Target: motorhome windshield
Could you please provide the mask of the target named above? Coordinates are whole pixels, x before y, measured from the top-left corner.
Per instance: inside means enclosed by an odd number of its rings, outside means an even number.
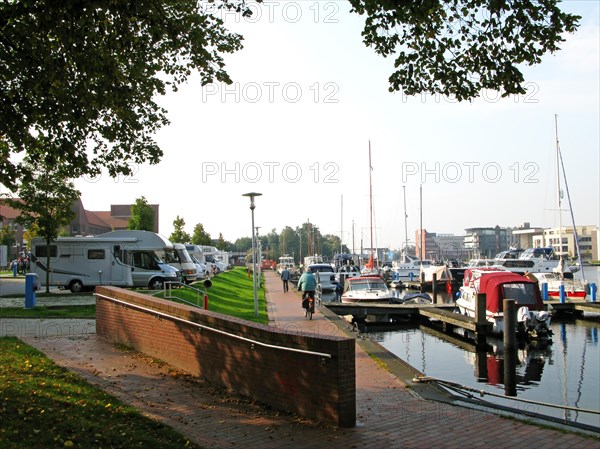
[[[192,261],[189,254],[186,249],[177,249],[176,252],[178,256],[181,263],[191,263]]]
[[[166,264],[179,263],[179,257],[176,251],[165,251],[163,252],[162,253],[163,259]]]
[[[208,254],[206,255],[205,256],[205,260],[208,262],[213,263],[217,263],[217,262],[213,255]]]

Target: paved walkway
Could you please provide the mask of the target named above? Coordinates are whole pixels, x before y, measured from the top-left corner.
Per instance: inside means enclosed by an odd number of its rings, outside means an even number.
[[[520,448],[534,446],[538,449],[551,448],[599,448],[598,440],[505,419],[491,414],[419,398],[398,378],[380,366],[356,344],[357,404],[357,427],[350,429],[339,429],[310,422],[297,417],[275,412],[192,377],[175,371],[142,355],[120,350],[93,335],[82,334],[63,337],[40,337],[28,335],[24,339],[44,352],[58,363],[72,370],[150,416],[172,426],[206,448],[279,448],[291,445],[296,448],[377,448],[381,447],[400,448]],[[266,272],[267,297],[272,324],[279,327],[292,327],[316,334],[335,334],[343,332],[318,312],[311,321],[304,318],[298,294],[291,290],[285,294],[275,273]]]

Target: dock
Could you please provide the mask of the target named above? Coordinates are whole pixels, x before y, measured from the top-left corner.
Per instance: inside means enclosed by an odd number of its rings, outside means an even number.
[[[334,313],[338,315],[345,316],[351,315],[355,323],[364,324],[368,318],[374,323],[389,323],[399,319],[414,317],[420,317],[432,321],[441,322],[444,330],[449,332],[453,327],[458,327],[484,335],[490,332],[491,326],[487,321],[483,323],[477,323],[475,319],[454,312],[455,304],[392,304],[326,303],[325,306]]]
[[[600,303],[581,300],[579,301],[574,301],[570,300],[565,302],[561,302],[558,300],[552,300],[543,302],[546,304],[557,312],[578,313],[588,312],[589,313],[596,313],[600,314]]]

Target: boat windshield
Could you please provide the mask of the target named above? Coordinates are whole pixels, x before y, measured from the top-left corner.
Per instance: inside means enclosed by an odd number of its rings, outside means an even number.
[[[537,284],[529,283],[512,283],[508,284],[503,284],[503,293],[504,299],[514,299],[516,305],[535,305],[536,303],[535,289],[538,288]]]
[[[350,289],[354,291],[379,290],[383,290],[388,289],[383,281],[372,280],[374,281],[368,280],[370,281],[355,282],[350,285]]]
[[[333,273],[334,271],[332,266],[328,265],[316,265],[314,266],[310,266],[309,268],[312,273],[321,272]]]

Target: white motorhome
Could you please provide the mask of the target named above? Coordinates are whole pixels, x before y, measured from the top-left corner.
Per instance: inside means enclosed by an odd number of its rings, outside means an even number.
[[[194,256],[199,262],[205,265],[208,273],[214,273],[217,269],[216,259],[212,253],[209,249],[205,252],[204,248],[210,248],[212,247],[199,246],[201,245],[186,244],[185,246],[189,254]]]
[[[173,250],[169,250],[159,251],[158,254],[166,263],[178,269],[181,273],[184,282],[189,284],[195,281],[198,276],[198,269],[187,250],[184,244],[178,243],[173,243]]]
[[[74,293],[92,289],[99,285],[111,285],[123,287],[133,287],[132,267],[124,263],[121,258],[122,246],[134,242],[123,240],[119,241],[98,237],[59,237],[47,246],[45,239],[39,238],[32,239],[31,248],[31,269],[38,277],[39,286],[46,286],[46,275],[49,270],[49,285],[65,289],[69,289]],[[48,253],[50,257],[50,263],[48,268],[47,261]]]
[[[206,260],[211,263],[215,265],[218,272],[221,272],[227,270],[228,262],[223,261],[224,253],[213,246],[202,245],[201,247],[204,254]]]
[[[121,245],[121,260],[133,268],[132,272],[133,286],[138,287],[146,287],[152,289],[161,289],[166,281],[175,282],[181,280],[181,274],[179,270],[163,261],[161,255],[165,253],[174,251],[173,244],[163,236],[154,232],[138,230],[117,230],[97,236],[116,241],[124,241]]]

